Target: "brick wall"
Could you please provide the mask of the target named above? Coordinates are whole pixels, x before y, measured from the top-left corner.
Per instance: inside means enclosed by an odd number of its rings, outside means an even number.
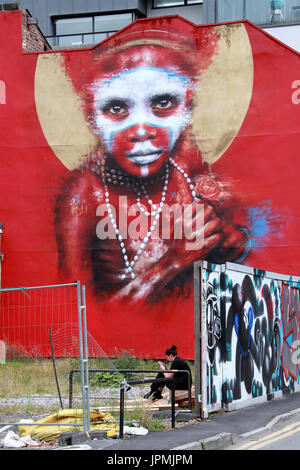
[[[22,38],[23,50],[27,52],[36,52],[48,50],[52,50],[51,49],[39,28],[36,24],[28,24],[28,18],[32,18],[28,13],[28,12],[23,10],[22,15]]]

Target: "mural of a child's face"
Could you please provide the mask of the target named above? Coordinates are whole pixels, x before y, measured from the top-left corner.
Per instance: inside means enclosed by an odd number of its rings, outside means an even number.
[[[140,67],[124,71],[109,78],[96,80],[93,85],[94,95],[94,126],[101,139],[107,153],[112,156],[121,168],[131,175],[144,177],[152,175],[159,171],[166,162],[181,132],[187,127],[191,117],[191,112],[188,100],[191,81],[183,75],[172,72],[170,70],[151,67]]]

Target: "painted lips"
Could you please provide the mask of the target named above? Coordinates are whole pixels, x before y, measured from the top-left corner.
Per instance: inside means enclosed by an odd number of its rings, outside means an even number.
[[[128,153],[126,156],[128,160],[138,165],[148,165],[154,162],[159,159],[163,152],[160,150],[155,150],[157,151],[140,152],[132,153]]]

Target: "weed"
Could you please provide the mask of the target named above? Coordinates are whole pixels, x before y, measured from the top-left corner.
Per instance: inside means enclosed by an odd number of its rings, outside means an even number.
[[[116,356],[112,359],[106,359],[102,358],[97,361],[94,359],[89,362],[89,369],[114,369],[114,372],[96,372],[90,374],[90,381],[91,385],[97,385],[110,387],[111,386],[117,385],[125,378],[127,381],[141,378],[141,375],[133,372],[117,372],[123,370],[148,369],[150,363],[150,368],[157,368],[151,363],[153,362],[144,359],[140,359],[133,355],[132,351],[120,350],[115,347],[115,352]]]
[[[115,348],[115,351],[117,355],[114,360],[114,366],[119,370],[123,369],[127,369],[131,370],[134,369],[138,369],[140,366],[140,362],[138,358],[133,355],[130,351],[122,350],[121,351]],[[123,374],[127,380],[129,380],[133,378],[133,373],[127,372]]]
[[[133,410],[125,412],[125,419],[132,422],[136,422],[139,425],[149,430],[147,431],[160,431],[165,430],[166,426],[161,418],[152,417],[151,411],[147,408],[138,406]]]
[[[162,431],[166,429],[166,426],[161,418],[152,418],[149,422],[147,428],[150,431]]]
[[[99,386],[108,387],[119,386],[119,383],[124,379],[124,375],[120,374],[121,373],[100,372],[90,373],[90,384],[91,386],[95,385]]]

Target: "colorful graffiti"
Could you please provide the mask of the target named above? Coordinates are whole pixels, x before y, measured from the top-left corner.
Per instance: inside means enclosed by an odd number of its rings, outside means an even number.
[[[282,289],[282,300],[281,304],[282,318],[282,325],[284,334],[284,338],[282,356],[282,360],[286,377],[292,376],[294,380],[298,380],[299,374],[299,319],[300,315],[299,308],[299,286],[295,287],[283,284]]]
[[[229,263],[217,271],[213,265],[208,265],[203,280],[203,297],[205,304],[207,354],[207,403],[211,405],[219,403],[228,404],[262,396],[272,399],[275,392],[281,391],[285,393],[295,388],[295,384],[299,384],[298,331],[300,318],[299,311],[299,287],[296,281],[285,282],[277,278],[275,274],[255,269],[244,269]]]

